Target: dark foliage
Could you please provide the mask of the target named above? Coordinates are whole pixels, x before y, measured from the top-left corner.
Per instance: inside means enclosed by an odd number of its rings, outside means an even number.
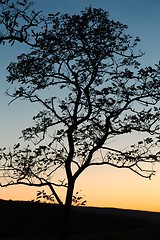
[[[16,42],[24,43],[25,44],[29,46],[35,46],[38,33],[35,29],[43,25],[42,22],[44,23],[44,18],[39,14],[42,12],[37,12],[33,10],[32,6],[34,5],[33,1],[27,0],[1,0],[0,3],[0,44],[4,44],[7,42],[11,45],[12,45]]]

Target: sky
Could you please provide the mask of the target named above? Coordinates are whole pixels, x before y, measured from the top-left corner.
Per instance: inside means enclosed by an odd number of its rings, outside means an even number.
[[[157,174],[150,180],[144,179],[129,170],[124,170],[114,169],[110,167],[96,167],[86,170],[81,176],[76,185],[76,191],[82,190],[82,194],[84,194],[87,201],[87,205],[91,206],[106,207],[113,207],[129,209],[133,209],[155,211],[160,211],[160,166],[156,165],[155,168],[157,170]],[[139,36],[141,40],[139,47],[145,54],[142,59],[142,65],[145,66],[153,65],[160,60],[160,0],[79,0],[37,0],[35,6],[35,10],[42,10],[47,13],[56,13],[56,12],[73,14],[78,13],[86,7],[91,5],[93,7],[102,8],[110,13],[110,19],[117,20],[128,25],[128,32],[133,36]],[[37,105],[32,106],[26,102],[22,101],[18,101],[9,105],[8,104],[11,99],[4,93],[9,86],[5,81],[7,72],[5,69],[10,62],[16,60],[16,55],[26,51],[24,46],[20,45],[16,45],[11,48],[6,45],[4,46],[0,46],[0,94],[0,147],[6,146],[9,148],[19,141],[22,129],[32,125],[32,117],[37,111]],[[23,186],[17,187],[0,188],[0,199],[30,200],[35,198],[37,189]],[[131,140],[128,135],[126,143]]]

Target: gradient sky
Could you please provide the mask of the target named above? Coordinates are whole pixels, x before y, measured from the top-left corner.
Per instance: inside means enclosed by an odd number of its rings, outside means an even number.
[[[82,190],[82,194],[84,194],[87,201],[87,205],[103,207],[113,207],[133,209],[142,209],[154,211],[160,211],[160,166],[155,166],[157,173],[155,177],[153,177],[151,181],[142,178],[133,173],[128,170],[123,170],[115,169],[105,166],[107,167],[96,167],[85,171],[80,178],[76,185],[76,191]],[[75,14],[82,10],[86,7],[91,5],[91,6],[104,9],[108,11],[111,19],[116,20],[128,25],[128,32],[133,36],[139,36],[141,40],[139,48],[146,53],[141,61],[143,66],[153,65],[160,60],[160,0],[72,0],[36,0],[35,9],[43,10],[47,13],[54,13],[58,12]],[[10,147],[17,142],[19,142],[19,137],[21,134],[21,130],[31,125],[32,125],[32,117],[38,110],[36,105],[32,106],[24,101],[18,101],[8,106],[10,99],[6,96],[5,92],[9,85],[4,81],[7,73],[5,69],[10,62],[16,60],[16,55],[26,50],[24,46],[19,44],[12,47],[6,46],[0,46],[0,82],[1,86],[0,91],[0,146],[5,146]],[[7,199],[32,200],[36,195],[36,188],[23,187],[11,187],[3,189],[0,189],[0,198]]]

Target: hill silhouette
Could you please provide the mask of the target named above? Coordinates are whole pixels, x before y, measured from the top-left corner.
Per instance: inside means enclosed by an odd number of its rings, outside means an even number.
[[[160,213],[142,211],[128,210],[109,208],[80,207],[79,207],[72,207],[72,235],[69,239],[80,240],[94,240],[98,239],[101,240],[105,239],[114,240],[123,240],[127,239],[132,240],[147,240],[155,238],[160,240],[160,234],[159,230],[160,226]],[[32,239],[39,240],[57,239],[58,232],[60,231],[61,215],[59,206],[54,204],[49,204],[33,202],[17,201],[11,201],[0,200],[0,239],[3,240],[7,239],[26,240]]]

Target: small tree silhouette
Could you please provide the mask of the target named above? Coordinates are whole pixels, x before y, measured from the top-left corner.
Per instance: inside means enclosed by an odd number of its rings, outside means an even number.
[[[55,202],[54,197],[54,195],[52,194],[48,194],[43,190],[41,191],[37,191],[37,193],[36,200],[34,201],[39,202],[43,201],[49,203],[47,202],[51,203],[54,203]]]
[[[44,191],[46,190],[41,190],[43,191],[37,191],[36,199],[32,201],[38,202],[42,202],[41,201],[46,203],[50,202],[48,203],[55,203],[54,195],[52,194],[48,194]],[[75,206],[82,206],[86,205],[86,202],[88,201],[84,200],[85,195],[84,197],[84,195],[80,195],[80,192],[76,192],[74,196],[73,194],[72,201],[72,205]]]
[[[73,195],[72,200],[72,205],[75,206],[85,206],[87,202],[88,201],[84,200],[84,198],[85,196],[81,194],[79,193],[81,192],[77,192]]]

